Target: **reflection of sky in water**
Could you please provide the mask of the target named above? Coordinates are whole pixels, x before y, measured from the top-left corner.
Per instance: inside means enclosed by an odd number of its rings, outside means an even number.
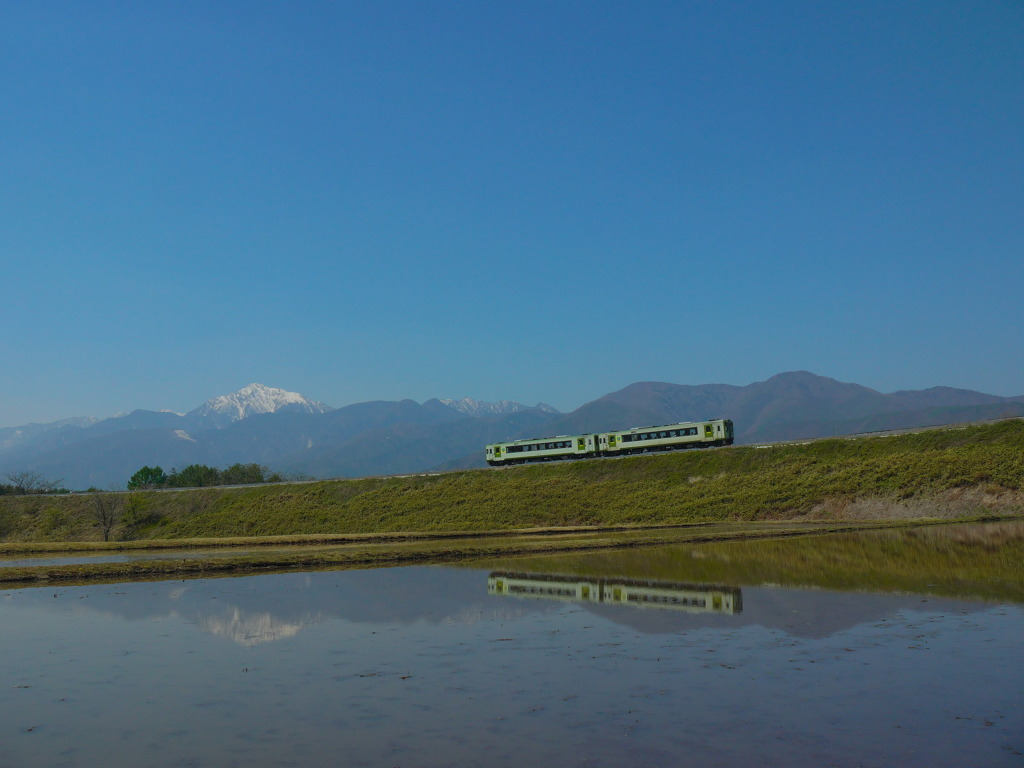
[[[561,602],[488,594],[488,570],[415,567],[186,581],[0,591],[0,765],[35,766],[337,765],[474,766],[569,765],[963,765],[1020,765],[1024,742],[1019,708],[1024,614],[1019,607],[906,595],[742,587],[742,613],[692,613],[604,603]]]

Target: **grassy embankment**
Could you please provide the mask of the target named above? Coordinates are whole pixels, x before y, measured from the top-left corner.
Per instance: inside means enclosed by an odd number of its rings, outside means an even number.
[[[553,463],[488,471],[464,471],[432,476],[325,481],[308,484],[118,494],[121,519],[112,532],[115,540],[172,539],[331,534],[510,531],[536,527],[673,525],[720,521],[849,520],[1007,515],[1024,513],[1024,419],[993,424],[855,440],[829,440],[766,448],[738,447],[604,460]],[[102,537],[94,516],[94,498],[86,495],[0,497],[0,540],[28,542],[94,541]]]

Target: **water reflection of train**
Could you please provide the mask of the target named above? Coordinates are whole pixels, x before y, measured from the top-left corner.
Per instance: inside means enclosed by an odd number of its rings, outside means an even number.
[[[740,588],[721,585],[695,584],[619,578],[582,578],[575,576],[502,572],[492,572],[488,579],[488,594],[573,602],[622,604],[643,608],[672,609],[696,613],[714,613],[737,614],[742,611],[742,594]]]

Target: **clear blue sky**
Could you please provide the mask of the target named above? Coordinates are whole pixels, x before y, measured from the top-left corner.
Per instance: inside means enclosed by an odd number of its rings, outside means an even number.
[[[637,380],[746,384],[800,368],[885,391],[948,385],[1007,395],[1024,394],[1024,8],[1017,0],[898,2],[302,2],[43,2],[0,4],[0,426],[141,408],[186,410],[256,380],[340,406],[362,400],[467,396],[549,403],[565,411]]]

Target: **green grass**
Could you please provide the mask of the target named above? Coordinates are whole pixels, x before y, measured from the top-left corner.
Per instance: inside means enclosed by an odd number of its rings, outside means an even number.
[[[673,525],[698,522],[776,520],[799,518],[835,520],[893,516],[947,517],[1024,512],[1024,419],[988,425],[933,430],[912,434],[759,448],[739,447],[604,460],[579,461],[400,478],[374,478],[246,488],[209,488],[190,491],[138,492],[119,496],[125,516],[113,533],[119,539],[173,539],[366,533],[502,531],[533,527]],[[92,498],[87,495],[0,497],[0,540],[47,542],[95,540],[102,536],[92,517]]]

